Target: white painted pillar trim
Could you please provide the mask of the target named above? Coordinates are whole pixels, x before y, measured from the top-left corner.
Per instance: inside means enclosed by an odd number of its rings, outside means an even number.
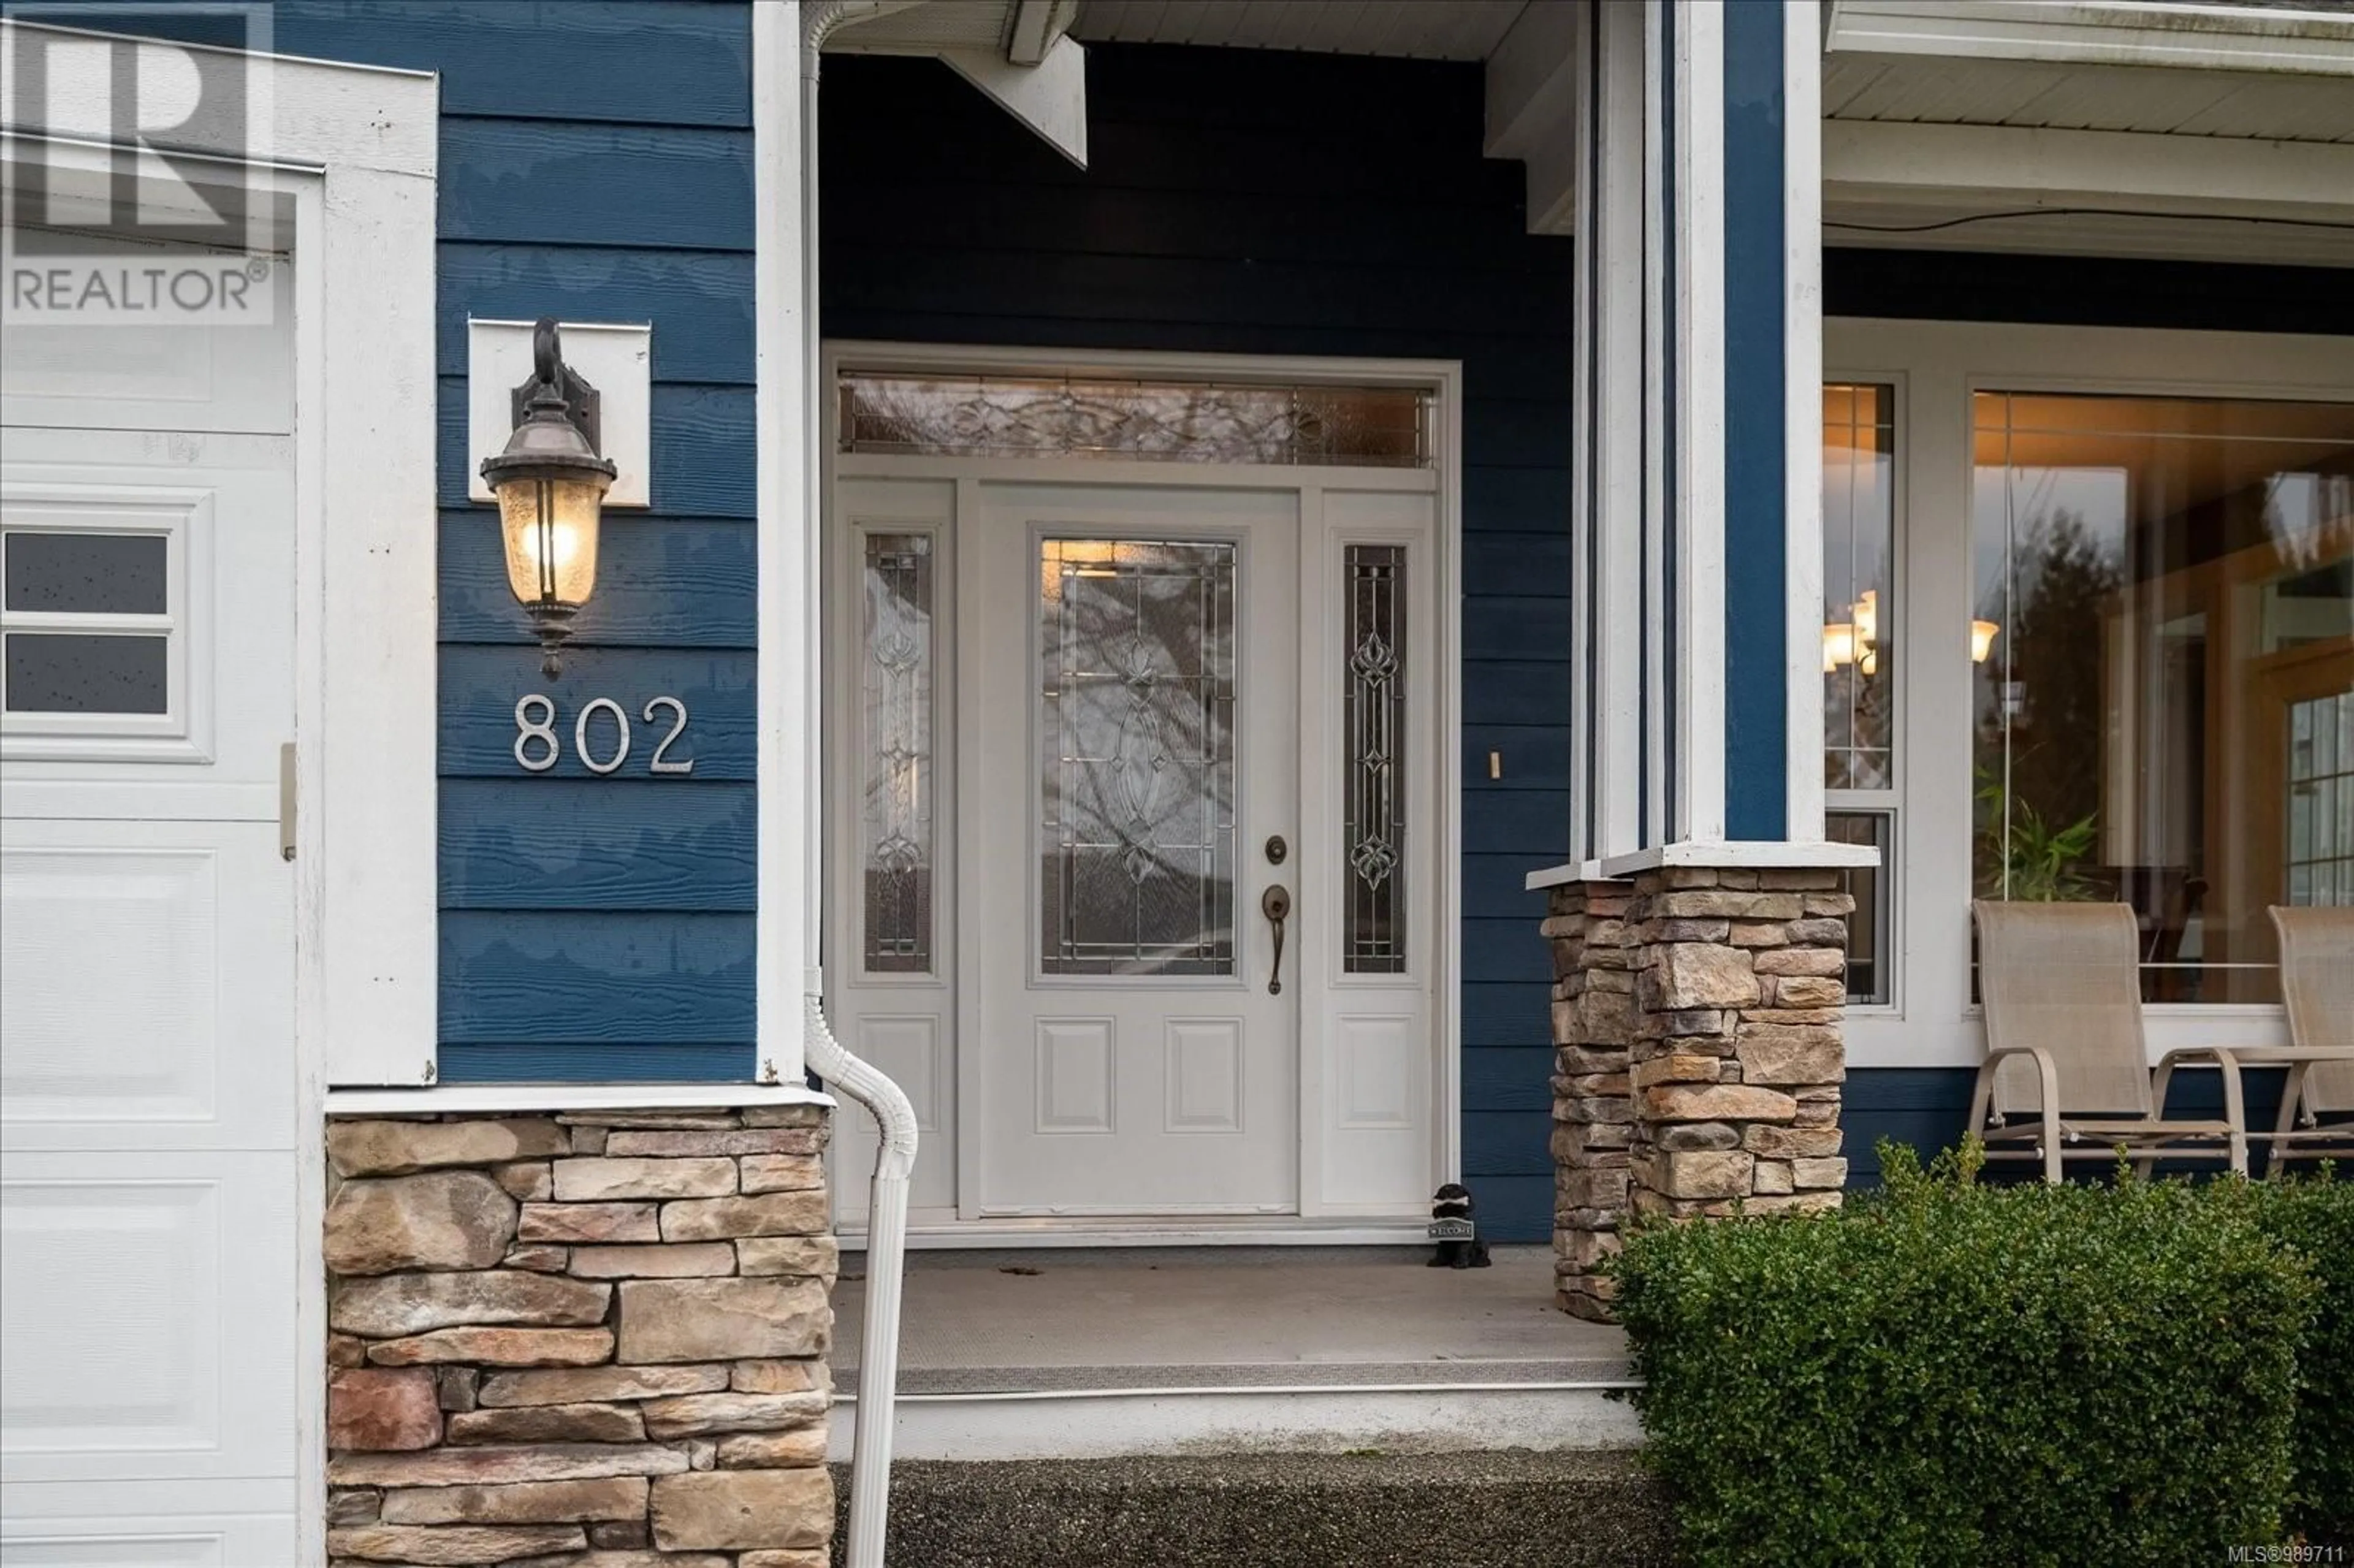
[[[1588,502],[1597,456],[1589,393],[1595,380],[1595,341],[1600,313],[1595,304],[1596,270],[1591,241],[1599,231],[1594,218],[1592,173],[1596,106],[1592,83],[1598,19],[1591,4],[1575,4],[1564,9],[1575,22],[1570,44],[1573,101],[1568,132],[1574,221],[1578,238],[1573,251],[1573,336],[1570,660],[1571,663],[1570,829],[1568,839],[1574,859],[1594,853],[1589,828],[1596,793],[1586,763],[1595,744],[1596,716],[1589,698],[1587,654],[1595,630],[1594,596],[1588,568],[1596,524]],[[1490,61],[1489,101],[1497,103],[1496,64]]]
[[[815,519],[803,503],[801,476],[812,457],[806,441],[805,346],[815,324],[805,321],[801,231],[800,8],[764,4],[751,10],[756,175],[756,459],[758,653],[756,931],[756,1056],[764,1080],[798,1082],[803,1075],[803,986],[806,969],[818,960],[814,944],[818,863],[807,830],[816,777],[804,747],[811,719],[809,678],[816,625],[811,561],[817,545]]]
[[[1681,409],[1678,616],[1678,789],[1667,838],[1709,843],[1724,837],[1724,572],[1725,457],[1723,11],[1717,4],[1684,1],[1679,27],[1681,122],[1679,133],[1683,302],[1680,311]]]
[[[1592,348],[1599,362],[1593,403],[1585,412],[1596,481],[1594,514],[1598,620],[1596,652],[1598,699],[1592,736],[1598,783],[1593,855],[1617,853],[1638,849],[1642,706],[1638,654],[1644,632],[1640,549],[1645,493],[1640,432],[1646,397],[1646,360],[1640,307],[1644,293],[1645,8],[1602,4],[1596,14],[1601,60],[1596,132],[1600,140],[1599,179],[1591,201],[1597,223],[1583,231],[1593,236],[1598,309]]]

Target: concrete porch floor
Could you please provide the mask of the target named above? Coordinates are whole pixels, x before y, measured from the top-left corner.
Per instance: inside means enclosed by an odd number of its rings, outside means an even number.
[[[909,1254],[901,1339],[901,1389],[912,1393],[1219,1384],[1473,1383],[1624,1379],[1628,1361],[1621,1330],[1570,1318],[1552,1306],[1552,1252],[1534,1246],[1496,1248],[1490,1269],[1429,1269],[1422,1248],[1138,1249],[923,1252]],[[836,1299],[835,1372],[839,1386],[854,1391],[864,1307],[863,1254],[848,1254]]]
[[[898,1418],[901,1449],[909,1457],[1004,1458],[1268,1450],[1624,1447],[1640,1439],[1631,1410],[1604,1395],[1630,1378],[1621,1330],[1569,1318],[1552,1306],[1549,1248],[1498,1248],[1488,1270],[1429,1269],[1422,1248],[1139,1249],[912,1253],[902,1323]],[[834,1372],[839,1394],[855,1403],[864,1301],[864,1257],[850,1253],[835,1299]]]

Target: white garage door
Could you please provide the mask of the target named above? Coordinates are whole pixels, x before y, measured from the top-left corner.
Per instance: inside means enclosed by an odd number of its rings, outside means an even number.
[[[293,738],[294,563],[291,294],[280,265],[276,326],[11,328],[0,363],[0,1552],[9,1568],[289,1564],[296,1561],[297,1395],[297,1347],[293,870],[280,853],[280,748]]]

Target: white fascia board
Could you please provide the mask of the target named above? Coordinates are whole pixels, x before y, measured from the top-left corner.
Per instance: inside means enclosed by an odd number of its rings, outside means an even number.
[[[2085,64],[2111,64],[2354,76],[2354,15],[2298,8],[2140,0],[1840,0],[1826,30],[1825,52],[1875,53]]]
[[[2354,144],[2277,142],[2133,132],[1998,126],[1829,120],[1822,122],[1822,182],[1826,199],[1883,202],[1911,198],[1945,203],[1973,196],[2020,207],[2055,206],[2119,208],[2181,207],[2186,213],[2227,210],[2250,216],[2313,216],[2317,210],[2354,214]]]

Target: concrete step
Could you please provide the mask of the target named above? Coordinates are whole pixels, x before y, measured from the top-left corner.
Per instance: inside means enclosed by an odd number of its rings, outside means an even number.
[[[895,1467],[888,1560],[894,1568],[1564,1568],[1670,1564],[1674,1555],[1666,1492],[1625,1454],[1493,1452],[1406,1456],[1371,1451],[1341,1455],[1283,1455],[986,1463],[907,1462]],[[837,1470],[838,1489],[847,1504],[847,1477]]]

